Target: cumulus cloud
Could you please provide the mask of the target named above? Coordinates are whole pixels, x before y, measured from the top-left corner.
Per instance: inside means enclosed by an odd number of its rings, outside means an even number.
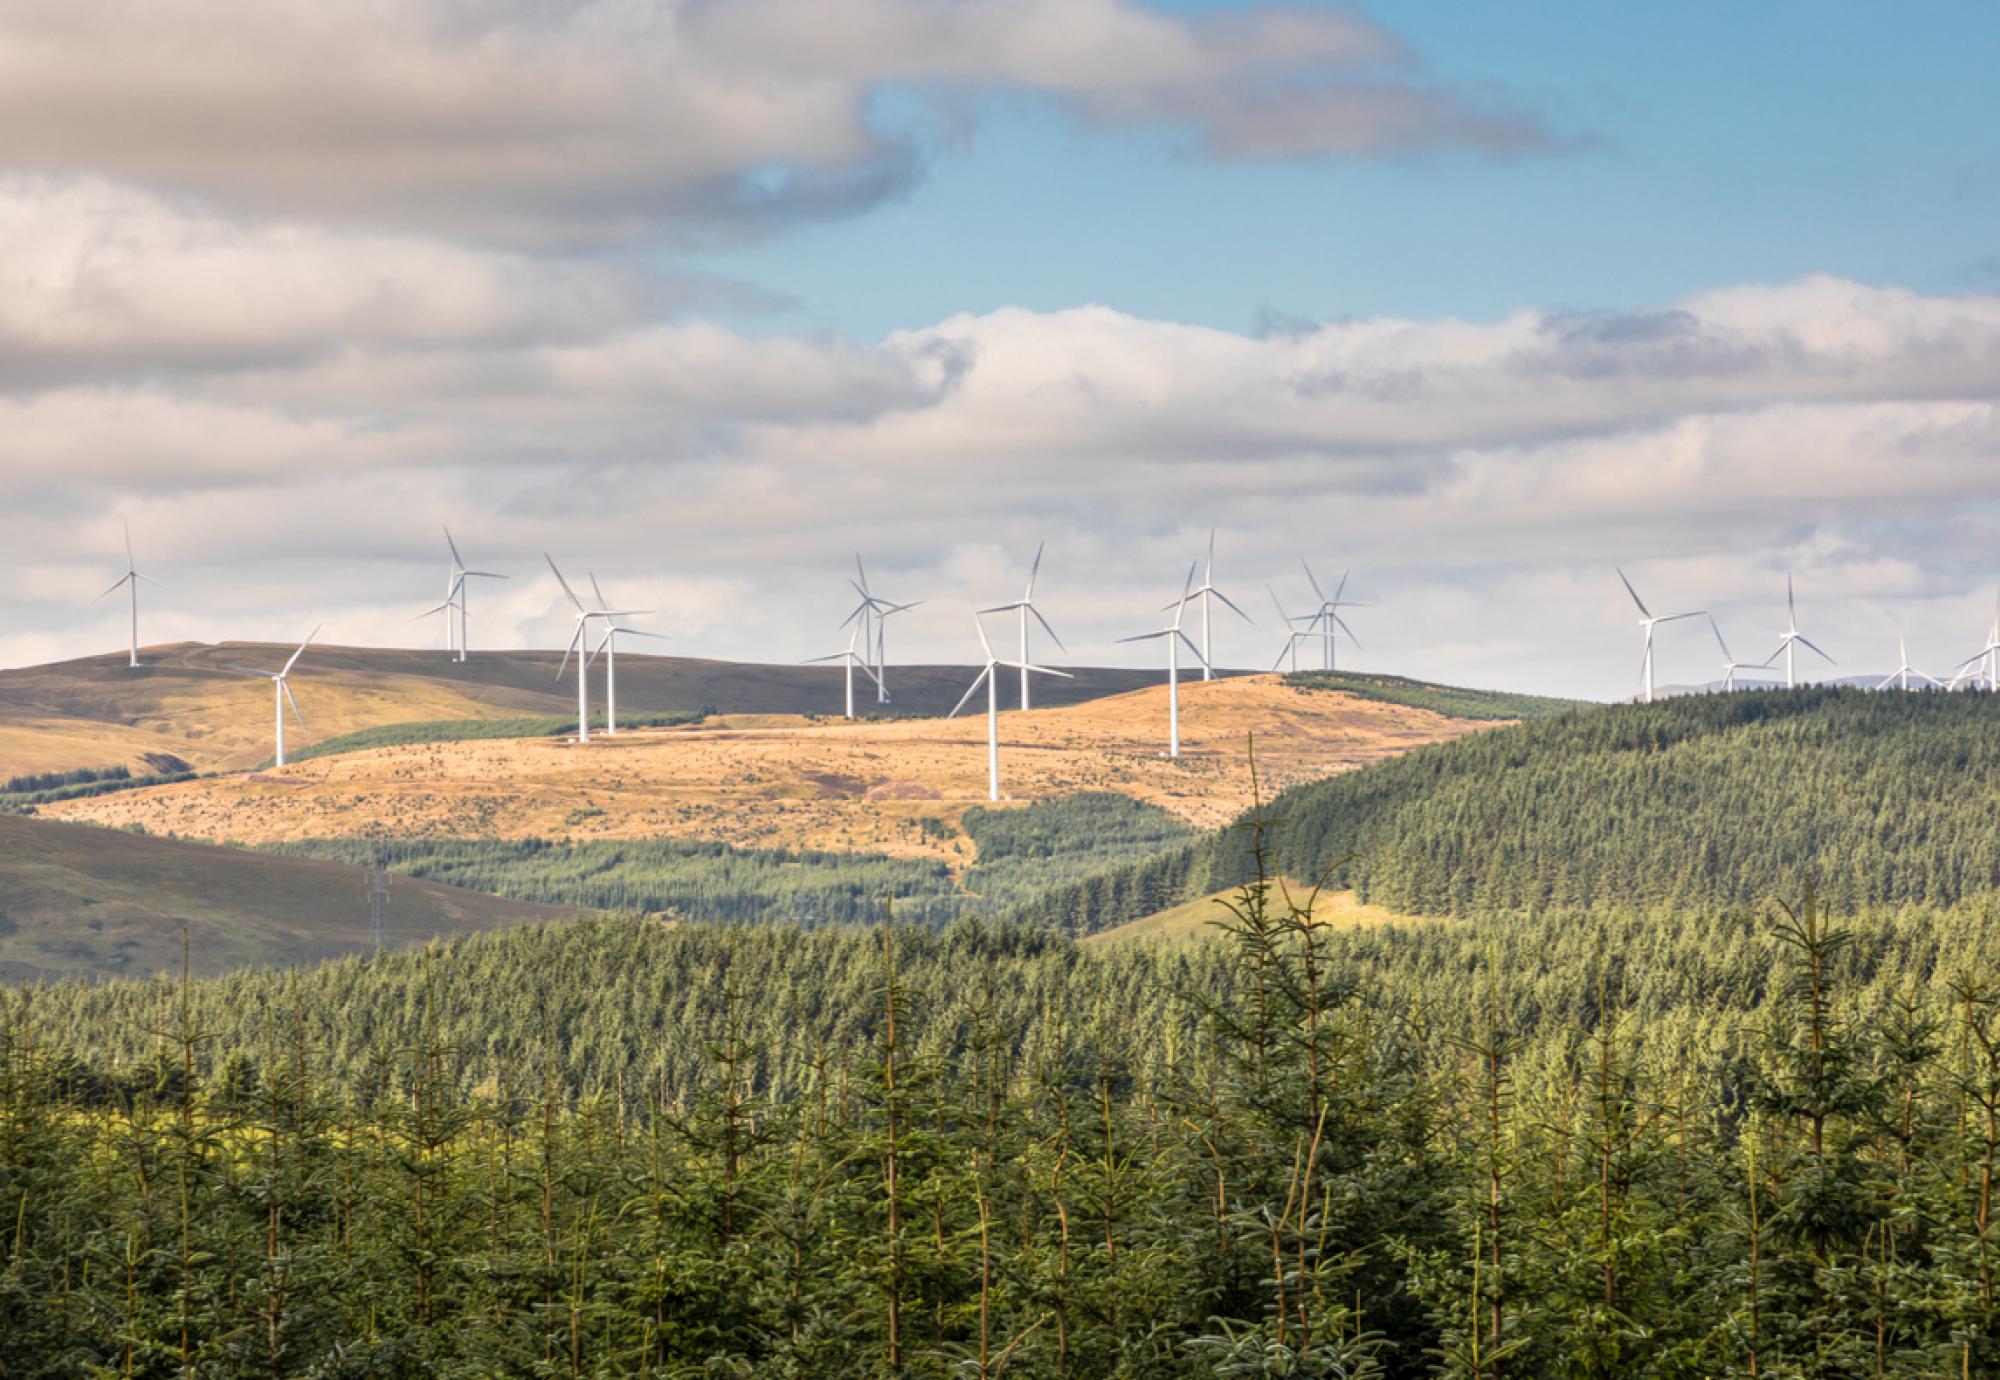
[[[1746,619],[1794,563],[1837,641],[1878,631],[1877,599],[1901,600],[1917,643],[1969,619],[2000,527],[1991,504],[2000,421],[2000,297],[1930,295],[1816,278],[1722,290],[1621,314],[1521,312],[1493,322],[1369,319],[1250,336],[1091,308],[960,316],[869,344],[830,335],[742,334],[710,323],[555,317],[544,339],[474,325],[510,317],[433,305],[438,328],[354,331],[337,357],[273,350],[255,366],[212,370],[168,387],[139,378],[69,382],[0,400],[8,447],[0,537],[30,562],[115,557],[118,510],[130,512],[191,601],[254,562],[264,583],[171,626],[225,636],[277,610],[326,604],[328,570],[341,571],[331,636],[408,641],[410,600],[430,591],[437,523],[453,519],[493,567],[531,574],[543,549],[680,602],[663,617],[681,652],[752,657],[810,654],[843,612],[843,567],[857,547],[895,596],[931,600],[899,629],[902,655],[961,656],[965,601],[1047,537],[1049,590],[1080,660],[1130,658],[1113,640],[1160,602],[1215,523],[1239,602],[1267,578],[1302,602],[1296,555],[1345,566],[1396,614],[1362,636],[1381,665],[1451,678],[1617,693],[1627,681],[1613,560],[1676,599]],[[540,637],[549,608],[527,584],[490,603],[482,636],[501,645]],[[13,611],[38,656],[61,602],[32,598]],[[1266,636],[1232,625],[1223,648],[1233,662],[1267,661]],[[163,316],[188,339],[228,324],[187,305]],[[316,275],[328,302],[346,302],[336,253]],[[1532,642],[1547,668],[1504,664]]]
[[[1561,146],[1536,113],[1425,81],[1396,37],[1360,14],[1265,6],[1219,16],[1177,17],[1125,0],[583,0],[498,5],[432,0],[385,6],[326,5],[287,0],[247,7],[206,0],[169,6],[142,0],[30,0],[0,12],[0,166],[58,174],[80,169],[206,198],[242,213],[429,229],[521,244],[607,244],[653,236],[749,233],[863,209],[904,193],[923,170],[915,135],[870,123],[870,98],[891,84],[966,94],[1012,90],[1055,98],[1088,120],[1180,127],[1213,156],[1381,156],[1452,147],[1503,156]]]

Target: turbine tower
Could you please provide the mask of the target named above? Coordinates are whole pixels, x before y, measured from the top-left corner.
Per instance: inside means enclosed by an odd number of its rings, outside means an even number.
[[[443,603],[422,616],[443,612],[446,618],[448,650],[460,664],[467,660],[469,644],[469,619],[466,605],[467,583],[472,578],[508,579],[506,575],[466,568],[447,526],[444,531],[450,551],[452,564],[448,578],[447,597]]]
[[[138,585],[141,580],[159,587],[159,582],[137,571],[129,529],[129,520],[122,519],[128,569],[120,579],[98,596],[99,602],[122,587],[128,588],[130,600],[130,632],[129,667],[138,668],[141,664],[138,657]]]
[[[575,611],[575,629],[555,678],[560,679],[572,655],[576,657],[578,668],[577,686],[579,719],[577,743],[588,743],[587,662],[588,658],[590,619],[601,618],[610,621],[639,611],[614,611],[601,607],[586,608],[556,567],[551,557],[545,551],[545,559]]]
[[[1018,615],[1018,637],[1020,709],[1030,709],[1029,623],[1030,614],[1042,626],[1061,651],[1067,652],[1059,637],[1033,602],[1033,592],[1045,544],[1038,545],[1023,598],[1015,602],[976,611],[980,615],[1014,612]]]
[[[1614,568],[1640,613],[1639,625],[1644,629],[1643,676],[1643,702],[1650,704],[1654,698],[1654,633],[1658,624],[1706,615],[1706,611],[1702,610],[1657,617],[1652,615],[1620,568]]]
[[[320,629],[316,627],[291,655],[280,671],[276,673],[240,666],[227,666],[232,671],[271,680],[274,687],[275,729],[274,767],[283,767],[286,763],[285,721],[284,712],[288,703],[301,730],[305,730],[306,726],[290,689],[288,679],[289,674]]]
[[[607,602],[592,572],[589,578],[600,611],[607,620],[604,635],[590,655],[591,662],[601,653],[605,655],[607,662],[607,736],[614,736],[617,731],[615,712],[615,660],[616,638],[619,634],[667,640],[665,635],[621,626],[613,620],[633,613],[650,611],[625,611],[613,613],[606,610]]]
[[[849,720],[855,719],[854,673],[857,666],[872,679],[875,673],[867,658],[855,650],[862,633],[862,627],[856,627],[850,638],[848,646],[843,652],[808,659],[807,665],[839,660],[844,663],[845,694],[844,717]]]
[[[1201,642],[1200,653],[1204,681],[1212,680],[1211,610],[1213,601],[1219,600],[1251,626],[1255,626],[1253,620],[1214,586],[1213,579],[1213,566],[1215,539],[1215,529],[1211,526],[1206,563],[1203,572],[1202,584],[1187,593],[1182,600],[1197,599],[1201,600]],[[1163,607],[1163,611],[1173,611],[1176,606],[1171,604]]]
[[[955,717],[984,682],[987,690],[989,801],[998,802],[1001,798],[999,779],[997,670],[1002,666],[1020,670],[1024,674],[1037,673],[1069,678],[1069,673],[1022,662],[1000,661],[995,655],[985,633],[979,614],[975,608],[974,622],[985,657],[984,665],[962,698],[947,717]]]
[[[1898,619],[1896,624],[1899,655],[1898,669],[1886,677],[1875,687],[1878,691],[1887,688],[1893,683],[1899,683],[1900,690],[1909,691],[1910,679],[1913,675],[1935,687],[1942,686],[1937,679],[1911,666],[1907,654],[1905,630]]]
[[[1177,759],[1180,754],[1178,684],[1178,652],[1180,645],[1186,644],[1199,660],[1203,660],[1201,650],[1182,632],[1182,621],[1197,566],[1191,565],[1184,587],[1183,597],[1177,604],[1169,606],[1174,614],[1172,621],[1162,630],[1119,639],[1120,642],[1137,642],[1162,638],[1166,640],[1168,652],[1170,744],[1167,756]]]
[[[1328,599],[1308,564],[1301,557],[1301,565],[1320,604],[1310,617],[1294,620],[1307,623],[1306,631],[1309,635],[1316,626],[1319,630],[1323,652],[1323,669],[1330,672],[1337,669],[1337,638],[1343,632],[1359,648],[1358,640],[1338,612],[1343,607],[1366,607],[1366,604],[1343,600],[1342,595],[1351,571],[1344,570],[1332,599]]]
[[[1803,636],[1797,625],[1792,574],[1787,572],[1787,595],[1788,627],[1771,659],[1783,652],[1785,659],[1787,689],[1795,688],[1795,646],[1801,644],[1823,658],[1831,665],[1836,664],[1833,658]]]

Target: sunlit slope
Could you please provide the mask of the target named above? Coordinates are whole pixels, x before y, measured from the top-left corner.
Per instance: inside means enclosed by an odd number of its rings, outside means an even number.
[[[167,754],[201,770],[252,767],[270,755],[273,732],[271,685],[227,669],[233,666],[277,669],[294,648],[271,643],[173,644],[144,649],[140,669],[129,668],[123,653],[0,672],[0,777],[36,771],[126,765],[138,774],[154,770],[147,757]],[[294,672],[293,685],[308,727],[288,730],[293,744],[314,742],[366,728],[396,723],[504,716],[574,714],[574,676],[556,677],[562,656],[555,652],[478,652],[462,666],[438,651],[313,646]],[[831,667],[735,663],[627,654],[619,656],[619,704],[626,713],[685,712],[709,706],[733,713],[837,713],[842,703],[841,672]],[[953,705],[974,672],[961,667],[890,667],[893,714],[943,713]],[[1049,681],[1037,691],[1049,705],[1078,702],[1151,683],[1157,675],[1137,670],[1079,668],[1071,680]],[[602,671],[593,674],[593,702],[601,711]]]
[[[211,778],[51,805],[48,814],[191,836],[262,843],[337,837],[691,838],[747,847],[810,848],[943,858],[957,867],[973,861],[957,823],[967,808],[986,801],[986,722],[978,717],[849,723],[769,716],[727,716],[699,727],[633,731],[582,746],[550,738],[457,742],[384,748],[309,760],[277,772]],[[1252,800],[1251,742],[1264,791],[1313,780],[1483,727],[1412,707],[1297,689],[1270,675],[1183,686],[1183,757],[1166,758],[1167,692],[1162,685],[1073,705],[1000,716],[1002,783],[1009,798],[1022,801],[1107,790],[1152,803],[1195,826],[1216,827],[1240,813]]]
[[[71,824],[0,815],[0,978],[69,973],[141,975],[180,967],[184,927],[193,971],[206,974],[247,966],[303,963],[360,951],[369,936],[368,880],[362,868],[339,863],[281,857]],[[394,946],[573,914],[572,910],[513,901],[435,883],[398,878],[392,883],[384,934]]]

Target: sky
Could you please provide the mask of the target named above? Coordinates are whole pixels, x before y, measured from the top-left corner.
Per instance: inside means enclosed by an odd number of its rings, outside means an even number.
[[[1144,665],[1160,647],[1115,640],[1155,628],[1214,531],[1216,585],[1249,615],[1215,624],[1218,664],[1268,667],[1284,645],[1274,600],[1295,615],[1348,571],[1350,666],[1459,683],[1613,699],[1638,688],[1640,635],[1618,566],[1657,613],[1708,609],[1741,660],[1775,647],[1793,572],[1801,627],[1851,675],[1893,670],[1900,623],[1917,666],[1940,674],[1982,647],[2000,576],[2000,20],[1988,6],[1231,4],[1122,0],[420,0],[346,4],[27,0],[0,15],[0,666],[118,648],[126,521],[143,572],[142,640],[243,640],[439,646],[448,523],[471,564],[511,575],[474,591],[473,647],[561,647],[571,624],[543,552],[649,616],[671,654],[782,661],[839,651],[857,551],[879,595],[924,603],[891,624],[891,660],[973,661],[972,607],[1016,599],[1037,546],[1047,544],[1036,598],[1065,644],[1044,660]],[[1661,630],[1660,680],[1709,681],[1723,659],[1705,619]]]

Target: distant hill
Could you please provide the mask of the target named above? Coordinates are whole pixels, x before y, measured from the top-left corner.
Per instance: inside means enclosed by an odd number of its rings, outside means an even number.
[[[271,685],[227,668],[280,666],[293,648],[255,643],[185,644],[146,648],[135,671],[121,653],[0,672],[0,779],[18,774],[125,766],[137,775],[253,767],[269,758],[273,733]],[[301,662],[292,682],[308,729],[289,733],[296,746],[394,724],[506,717],[557,717],[575,714],[574,679],[557,679],[560,652],[478,652],[462,666],[440,652],[315,645]],[[842,705],[841,673],[836,667],[740,663],[626,653],[619,657],[619,705],[623,712],[671,714],[711,707],[726,713],[838,713]],[[889,667],[893,703],[881,712],[897,715],[943,714],[957,702],[974,668],[925,665]],[[1157,683],[1160,673],[1142,669],[1073,668],[1072,679],[1051,680],[1037,689],[1038,702],[1050,706],[1081,702]],[[878,712],[865,696],[860,711]]]
[[[137,976],[180,968],[185,926],[193,972],[209,974],[250,966],[299,964],[362,951],[369,937],[368,881],[364,868],[343,863],[282,857],[73,824],[0,815],[0,979],[80,974]],[[446,936],[573,916],[572,908],[525,903],[431,882],[398,877],[393,881],[384,932],[398,948]]]
[[[1549,717],[1591,705],[1589,701],[1449,686],[1387,674],[1334,671],[1310,671],[1287,674],[1284,683],[1306,690],[1334,691],[1369,700],[1406,705],[1463,720],[1520,720]]]
[[[1750,904],[1774,894],[1795,896],[1808,876],[1837,911],[1906,904],[1951,905],[2000,891],[2000,697],[1816,688],[1683,697],[1645,705],[1606,706],[1459,738],[1284,792],[1267,806],[1276,863],[1288,876],[1310,876],[1332,867],[1331,884],[1397,913],[1442,916],[1501,909],[1645,909]],[[1074,885],[1033,903],[1027,916],[1082,934],[1122,924],[1233,884],[1249,875],[1246,833],[1238,829]]]

